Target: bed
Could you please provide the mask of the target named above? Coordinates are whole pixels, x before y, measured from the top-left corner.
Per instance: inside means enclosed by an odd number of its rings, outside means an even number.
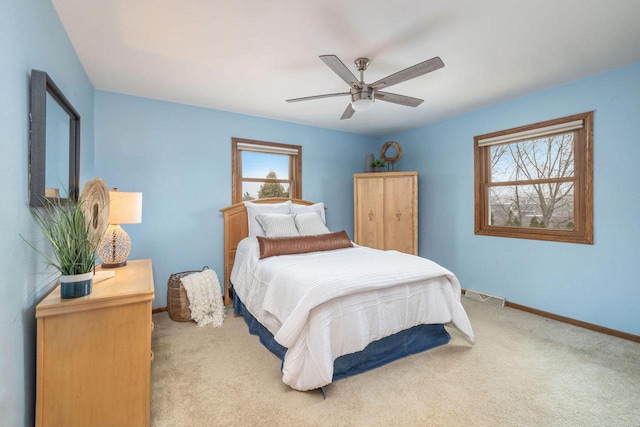
[[[357,245],[350,241],[345,232],[332,232],[324,226],[324,204],[296,199],[265,199],[246,204],[240,203],[222,209],[225,219],[225,301],[234,303],[234,313],[243,316],[251,333],[259,336],[261,343],[282,361],[283,382],[296,390],[322,389],[331,382],[372,369],[400,358],[446,344],[450,338],[444,324],[457,327],[471,344],[475,338],[469,320],[460,302],[460,285],[454,274],[430,260],[394,251],[382,251]],[[295,235],[290,223],[294,221],[298,231],[304,231],[302,237]]]

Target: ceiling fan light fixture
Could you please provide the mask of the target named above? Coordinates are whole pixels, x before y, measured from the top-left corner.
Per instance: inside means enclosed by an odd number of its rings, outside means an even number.
[[[374,104],[374,99],[361,98],[360,99],[356,99],[352,101],[352,106],[355,111],[366,111],[371,110]]]

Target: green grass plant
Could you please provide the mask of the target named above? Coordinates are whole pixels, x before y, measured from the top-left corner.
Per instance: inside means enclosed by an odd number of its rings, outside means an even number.
[[[86,221],[81,202],[70,200],[61,203],[60,199],[48,200],[44,207],[30,209],[36,222],[52,246],[53,252],[53,257],[23,238],[31,247],[43,257],[45,263],[57,269],[63,275],[74,275],[92,272],[98,257],[97,252],[98,242],[92,241],[91,236],[90,222]]]

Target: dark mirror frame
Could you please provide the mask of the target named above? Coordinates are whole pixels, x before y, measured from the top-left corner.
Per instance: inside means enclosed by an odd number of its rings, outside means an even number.
[[[30,87],[30,119],[31,125],[29,151],[29,200],[30,206],[44,206],[47,200],[64,203],[69,199],[77,201],[79,193],[80,130],[80,116],[46,72],[32,69]],[[47,94],[52,97],[69,116],[69,182],[67,190],[68,198],[51,198],[45,196],[46,158],[47,143],[46,138],[46,108]]]

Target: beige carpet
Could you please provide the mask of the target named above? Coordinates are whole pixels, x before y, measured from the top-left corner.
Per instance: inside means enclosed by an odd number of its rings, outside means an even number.
[[[232,315],[226,318],[222,328],[198,327],[193,323],[172,322],[166,312],[154,315],[151,422],[152,426],[421,426],[640,426],[640,344],[586,330],[509,308],[498,308],[462,297],[476,334],[476,346],[469,345],[455,329],[449,329],[452,338],[449,344],[390,364],[372,371],[330,384],[325,401],[320,392],[298,392],[281,383],[280,361],[260,344],[257,337],[249,335],[243,320]]]

